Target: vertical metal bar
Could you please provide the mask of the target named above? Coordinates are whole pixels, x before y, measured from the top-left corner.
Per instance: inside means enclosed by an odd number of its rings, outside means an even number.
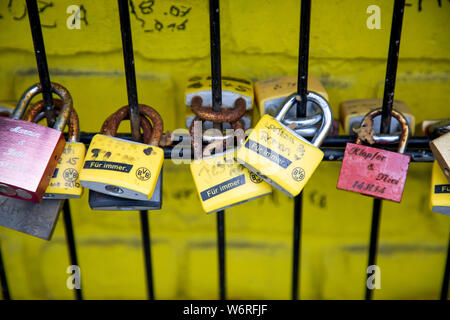
[[[395,84],[399,53],[400,41],[402,26],[405,0],[395,0],[392,21],[388,55],[385,82],[382,110],[382,118],[379,132],[388,134],[390,130],[392,108],[394,97]],[[373,212],[370,239],[369,249],[368,266],[375,265],[377,253],[379,233],[379,229],[381,217],[382,200],[378,199],[374,199],[373,204]],[[371,276],[367,273],[365,287],[366,287],[365,296],[365,300],[372,300],[372,290],[367,287],[367,279]]]
[[[375,265],[376,263],[376,258],[378,247],[379,225],[380,227],[381,214],[382,200],[378,199],[374,199],[373,204],[373,208],[371,228],[370,239],[369,251],[368,266]],[[367,286],[367,278],[366,280],[366,285],[365,300],[371,300],[373,295],[373,290]]]
[[[7,280],[6,275],[5,267],[2,255],[1,246],[0,247],[0,281],[2,293],[2,296],[4,300],[11,300],[11,298],[10,294]]]
[[[154,300],[153,274],[152,269],[151,248],[150,237],[149,222],[148,211],[145,210],[141,210],[140,213],[141,226],[142,242],[144,253],[144,257],[145,263],[147,270],[146,269],[147,293],[150,300]]]
[[[222,103],[221,67],[221,56],[220,33],[220,19],[219,0],[209,0],[210,30],[211,67],[212,89],[212,107],[215,112],[220,112]],[[222,210],[217,213],[217,233],[218,245],[219,279],[219,295],[221,300],[226,300],[226,284],[225,261],[225,223],[224,210]],[[221,124],[215,123],[214,128],[221,130]]]
[[[45,115],[47,119],[47,123],[49,127],[53,127],[55,120],[55,111],[54,113],[51,85],[47,62],[47,60],[43,38],[38,8],[36,0],[26,0],[29,20],[32,36],[37,64],[40,81],[42,88],[42,92],[45,109]]]
[[[293,236],[293,262],[292,285],[292,300],[296,300],[299,299],[299,269],[301,258],[300,254],[301,240],[301,232],[302,212],[302,208],[303,192],[294,198],[294,213]]]
[[[390,130],[392,106],[393,104],[397,69],[401,34],[405,2],[405,0],[395,0],[394,7],[391,29],[387,64],[383,99],[382,114],[382,120],[380,126],[380,132],[383,133],[388,134]]]
[[[220,300],[225,300],[226,296],[225,265],[225,230],[224,210],[217,212],[217,234],[218,246],[219,268],[219,292]]]
[[[210,0],[209,6],[210,12],[210,36],[211,58],[212,96],[212,107],[214,111],[218,112],[221,110],[222,100],[221,72],[221,56],[220,33],[220,19],[219,4],[219,0]]]
[[[299,51],[298,64],[298,77],[297,90],[300,97],[300,101],[297,105],[297,117],[306,117],[306,105],[308,74],[309,48],[310,28],[311,0],[301,0],[300,27]]]
[[[450,277],[450,235],[449,237],[449,241],[447,249],[447,256],[444,273],[441,291],[440,298],[442,300],[447,300],[448,298],[448,293]]]
[[[73,229],[69,200],[65,200],[63,206],[63,215],[66,237],[66,241],[68,246],[71,265],[79,266],[77,256],[75,240]],[[81,288],[77,290],[75,287],[75,296],[76,300],[83,300],[82,292]]]
[[[297,117],[306,117],[308,74],[309,50],[310,26],[311,4],[311,0],[301,0],[300,25],[299,47],[298,68],[297,90],[301,100],[297,104]],[[302,201],[303,193],[302,191],[294,200],[294,211],[293,234],[293,256],[292,291],[292,299],[296,301],[299,297],[300,261],[301,256],[300,252],[301,242]]]
[[[128,102],[130,109],[130,121],[132,137],[133,141],[140,141],[139,116],[137,91],[134,56],[128,2],[127,0],[118,0],[119,11],[123,50],[124,62],[127,88]],[[140,213],[140,218],[145,266],[147,285],[148,299],[153,300],[154,298],[152,269],[150,236],[149,229],[148,211],[142,210]]]
[[[138,102],[137,91],[134,56],[133,49],[129,10],[127,0],[118,0],[120,19],[122,41],[124,62],[128,97],[128,104],[130,108],[130,121],[132,137],[134,141],[140,141],[139,117]]]

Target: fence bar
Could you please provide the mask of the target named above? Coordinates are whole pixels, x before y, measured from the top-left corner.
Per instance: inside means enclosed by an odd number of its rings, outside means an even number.
[[[299,46],[298,71],[297,90],[301,100],[297,104],[297,117],[306,117],[307,93],[308,72],[309,50],[310,24],[311,4],[311,0],[301,0],[300,27]],[[301,242],[302,201],[303,193],[302,191],[294,200],[293,245],[292,297],[293,301],[299,299],[299,273],[301,256],[300,252]]]
[[[51,84],[42,32],[38,8],[36,0],[27,0],[26,2],[33,41],[37,64],[38,72],[42,89],[42,93],[45,106],[45,113],[48,126],[53,126],[55,119],[55,114],[53,106],[53,102]],[[63,216],[66,235],[66,239],[69,251],[70,261],[72,265],[78,265],[75,240],[68,201],[65,201],[63,205]],[[75,289],[75,298],[78,300],[82,300],[82,293],[81,289]]]
[[[450,234],[449,236],[449,241],[447,249],[447,256],[445,268],[444,273],[442,286],[440,298],[442,300],[447,300],[448,298],[448,293],[450,277]]]
[[[382,118],[379,132],[388,134],[390,130],[392,108],[394,97],[394,93],[396,76],[398,61],[400,41],[405,1],[406,0],[395,0],[392,21],[388,55],[385,82],[382,110]],[[373,204],[373,210],[369,249],[368,266],[375,265],[376,262],[381,215],[382,201],[379,199],[374,199]],[[365,300],[372,300],[373,291],[367,287],[367,281],[371,274],[366,274],[366,279],[365,286],[366,290],[365,295]]]
[[[47,61],[41,26],[38,8],[36,0],[26,0],[29,20],[32,36],[40,81],[42,88],[42,92],[45,109],[45,115],[47,120],[47,124],[49,127],[53,127],[55,120],[55,111],[54,113],[51,85]]]
[[[63,215],[66,237],[66,241],[68,246],[71,265],[79,266],[78,262],[77,255],[75,240],[73,229],[69,200],[65,200],[63,206]],[[75,287],[75,296],[76,300],[83,300],[82,292],[81,288],[77,290]]]
[[[128,104],[130,108],[130,121],[132,137],[132,140],[136,141],[140,141],[139,116],[137,90],[135,68],[130,20],[129,9],[127,0],[118,0],[122,41],[124,61],[126,81],[127,86]],[[154,300],[153,280],[152,269],[150,236],[149,229],[148,211],[143,209],[140,213],[140,219],[142,234],[143,249],[145,265],[147,285],[148,297],[149,300]]]
[[[212,107],[215,112],[220,112],[222,103],[221,67],[220,23],[220,19],[219,0],[210,0],[209,3],[210,27],[210,39],[211,61],[212,94]],[[224,210],[222,210],[217,212],[217,230],[219,271],[219,296],[221,300],[226,300],[226,286],[225,263],[225,251],[226,247],[225,242],[225,223]],[[214,124],[214,128],[221,130],[221,124]]]
[[[10,294],[7,280],[6,275],[5,267],[2,255],[1,246],[0,247],[0,281],[2,293],[3,300],[11,300],[11,298]]]
[[[150,300],[154,300],[153,274],[152,269],[151,248],[149,224],[149,220],[148,211],[145,210],[141,210],[140,213],[141,226],[142,242],[144,253],[145,264],[147,269],[148,269],[146,273],[147,289],[148,296]]]

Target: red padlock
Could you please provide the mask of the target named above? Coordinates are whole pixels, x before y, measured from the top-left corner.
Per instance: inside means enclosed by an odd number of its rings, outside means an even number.
[[[406,118],[400,113],[393,109],[392,114],[398,121],[402,130],[399,145],[398,152],[394,152],[362,145],[360,140],[365,140],[373,145],[374,142],[373,119],[377,116],[381,115],[381,109],[377,109],[367,114],[361,123],[356,144],[351,143],[347,143],[344,156],[337,187],[339,189],[360,193],[378,198],[397,202],[401,201],[410,161],[410,156],[403,154],[406,149],[407,143],[409,136],[409,127]]]

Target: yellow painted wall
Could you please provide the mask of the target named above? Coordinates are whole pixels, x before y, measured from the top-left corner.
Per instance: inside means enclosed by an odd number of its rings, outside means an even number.
[[[102,0],[46,0],[53,5],[45,8],[45,1],[39,1],[43,31],[52,81],[61,83],[69,89],[80,117],[82,131],[96,131],[111,112],[127,103],[117,2]],[[335,189],[340,163],[322,163],[305,190],[301,271],[301,297],[305,299],[359,299],[363,297],[371,215],[372,199]],[[208,0],[154,0],[151,9],[148,1],[133,0],[136,14],[131,15],[134,42],[139,101],[155,107],[163,116],[166,128],[175,129],[184,125],[184,85],[188,76],[210,72]],[[339,102],[349,99],[382,97],[393,2],[386,0],[313,0],[309,72],[319,77],[328,91],[333,111],[337,116]],[[218,286],[215,215],[203,214],[187,165],[176,165],[165,161],[163,211],[151,212],[150,217],[156,297],[160,299],[214,299],[218,297]],[[383,202],[378,263],[381,269],[381,289],[375,292],[374,299],[435,299],[439,296],[449,232],[449,217],[431,212],[428,207],[431,164],[412,163],[410,169],[402,204]],[[290,297],[293,201],[276,191],[270,196],[226,210],[227,264],[228,297],[238,299],[286,299]],[[222,67],[223,73],[259,80],[297,72],[299,1],[223,0],[221,4]],[[91,212],[86,192],[82,199],[71,201],[84,293],[86,299],[144,299],[146,295],[138,213]],[[409,0],[405,13],[395,97],[406,102],[419,122],[426,119],[449,117],[450,61],[450,2],[423,0],[421,12],[416,0]],[[12,297],[18,299],[72,299],[73,293],[66,288],[68,257],[62,218],[50,242],[35,239],[0,227],[0,239]],[[0,0],[0,100],[17,99],[26,88],[38,80],[28,19],[24,15],[25,1]],[[68,30],[66,8],[71,4],[84,5],[87,23],[81,21],[81,29]],[[366,8],[373,3],[381,7],[381,30],[368,30]],[[184,30],[172,30],[169,25],[182,26],[185,19]],[[155,30],[155,19],[163,25],[161,31]]]

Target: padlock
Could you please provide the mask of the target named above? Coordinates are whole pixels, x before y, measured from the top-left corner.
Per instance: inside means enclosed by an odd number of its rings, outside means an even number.
[[[442,135],[448,132],[450,132],[450,118],[446,118],[448,119],[429,120],[425,120],[420,123],[416,126],[418,130],[422,136],[427,136],[432,137],[434,138]]]
[[[255,100],[261,116],[265,114],[268,114],[275,117],[279,107],[286,99],[297,91],[297,84],[298,76],[284,76],[277,78],[255,82]],[[308,76],[308,91],[315,92],[328,100],[328,94],[318,78],[313,76]],[[307,114],[313,114],[315,109],[317,109],[309,100],[307,103]],[[295,107],[286,114],[286,119],[296,117]]]
[[[396,118],[401,127],[401,135],[397,153],[360,144],[363,139],[372,144],[376,141],[373,140],[374,131],[373,128],[374,122],[374,118],[382,114],[381,108],[370,112],[364,117],[359,129],[356,144],[351,143],[347,143],[338,181],[337,188],[340,189],[359,193],[382,199],[400,202],[405,184],[410,161],[410,156],[403,154],[406,149],[407,143],[409,136],[409,127],[406,118],[398,111],[392,109],[392,116]]]
[[[64,200],[43,200],[39,203],[34,203],[17,199],[1,196],[0,197],[0,226],[4,227],[46,240],[50,240],[57,222]]]
[[[353,129],[358,127],[365,115],[371,111],[381,108],[382,104],[382,99],[369,99],[351,100],[342,102],[339,107],[340,119],[345,135],[355,135]],[[407,106],[403,101],[394,100],[393,104],[393,108],[406,117],[410,128],[411,135],[414,135],[415,123],[415,117]],[[388,132],[397,132],[401,130],[400,125],[394,117],[391,122],[390,131]],[[374,120],[374,128],[380,128],[380,119],[378,118]]]
[[[448,181],[450,182],[450,132],[449,132],[435,139],[430,142],[430,146],[431,150]]]
[[[322,112],[322,125],[310,142],[283,124],[282,120],[292,107],[296,105],[299,96],[293,94],[282,104],[275,118],[267,114],[262,117],[246,140],[237,152],[237,161],[281,191],[292,197],[299,194],[321,161],[324,155],[319,148],[332,127],[332,112],[326,99],[313,92],[308,92],[307,99],[317,105]]]
[[[30,122],[19,120],[22,116],[32,98],[42,91],[40,84],[34,85],[27,90],[20,99],[10,118],[0,117],[0,194],[32,202],[40,202],[52,176],[65,145],[65,140],[61,132],[66,123],[72,108],[72,99],[68,91],[64,87],[52,82],[52,91],[60,96],[64,103],[53,129]]]
[[[114,137],[120,122],[129,112],[129,106],[120,109],[103,123],[101,133],[94,136],[88,149],[80,176],[82,186],[95,191],[118,197],[139,200],[149,200],[153,194],[162,166],[164,158],[164,152],[162,148],[157,147],[163,133],[163,123],[159,114],[151,107],[144,105],[139,105],[139,113],[150,118],[153,125],[153,129],[150,144],[124,140]],[[120,118],[119,114],[126,114]]]
[[[63,199],[80,198],[83,190],[79,180],[79,174],[81,170],[86,151],[86,148],[84,144],[79,142],[80,134],[79,123],[79,119],[75,109],[72,109],[69,119],[69,126],[68,140],[65,145],[64,150],[43,197],[43,199]],[[36,121],[40,112],[44,109],[44,105],[43,101],[40,101],[30,108],[25,118],[26,121]],[[60,109],[63,104],[61,100],[54,100],[54,105],[56,109]]]
[[[252,124],[252,115],[253,111],[247,111],[241,119],[242,123],[243,121],[243,126],[244,130],[251,128]],[[192,111],[193,110],[189,110],[187,113],[186,118],[186,128],[190,128],[192,123],[194,120],[196,116]],[[213,128],[213,122],[211,121],[204,121],[203,124],[203,128],[204,130],[208,130]],[[222,128],[223,130],[232,129],[232,127],[230,123],[226,122],[222,124]]]
[[[205,212],[210,213],[216,212],[263,196],[271,193],[271,187],[260,178],[239,164],[234,160],[235,152],[235,148],[230,148],[222,151],[224,142],[229,138],[213,140],[203,149],[202,147],[203,137],[200,141],[196,141],[195,127],[193,122],[190,129],[194,153],[197,156],[197,149],[200,149],[203,158],[198,157],[190,163],[190,168],[200,201]],[[227,120],[231,122],[235,131],[244,129],[239,119],[242,115],[245,107],[245,101],[239,99],[235,101],[233,110],[229,112],[224,111],[217,113],[205,107],[204,112],[198,114],[204,119],[208,119],[214,122],[221,123]],[[199,96],[193,98],[192,105],[201,108],[202,100]],[[243,142],[244,135],[235,134],[238,140],[238,145]],[[212,150],[217,151],[215,145],[220,146],[218,153],[211,154]],[[234,143],[234,134],[232,138]]]
[[[147,210],[157,210],[161,209],[162,203],[162,185],[163,169],[161,169],[154,192],[149,200],[136,200],[116,197],[90,190],[89,193],[89,205],[93,210],[110,211],[124,211]],[[141,116],[141,125],[143,132],[143,141],[148,144],[151,140],[152,131],[152,127],[149,121],[143,116]],[[122,120],[124,113],[116,115]],[[108,125],[115,125],[107,120]]]
[[[430,207],[433,212],[435,212],[450,215],[450,184],[440,167],[436,160],[435,162],[434,160],[432,168],[431,187]]]

